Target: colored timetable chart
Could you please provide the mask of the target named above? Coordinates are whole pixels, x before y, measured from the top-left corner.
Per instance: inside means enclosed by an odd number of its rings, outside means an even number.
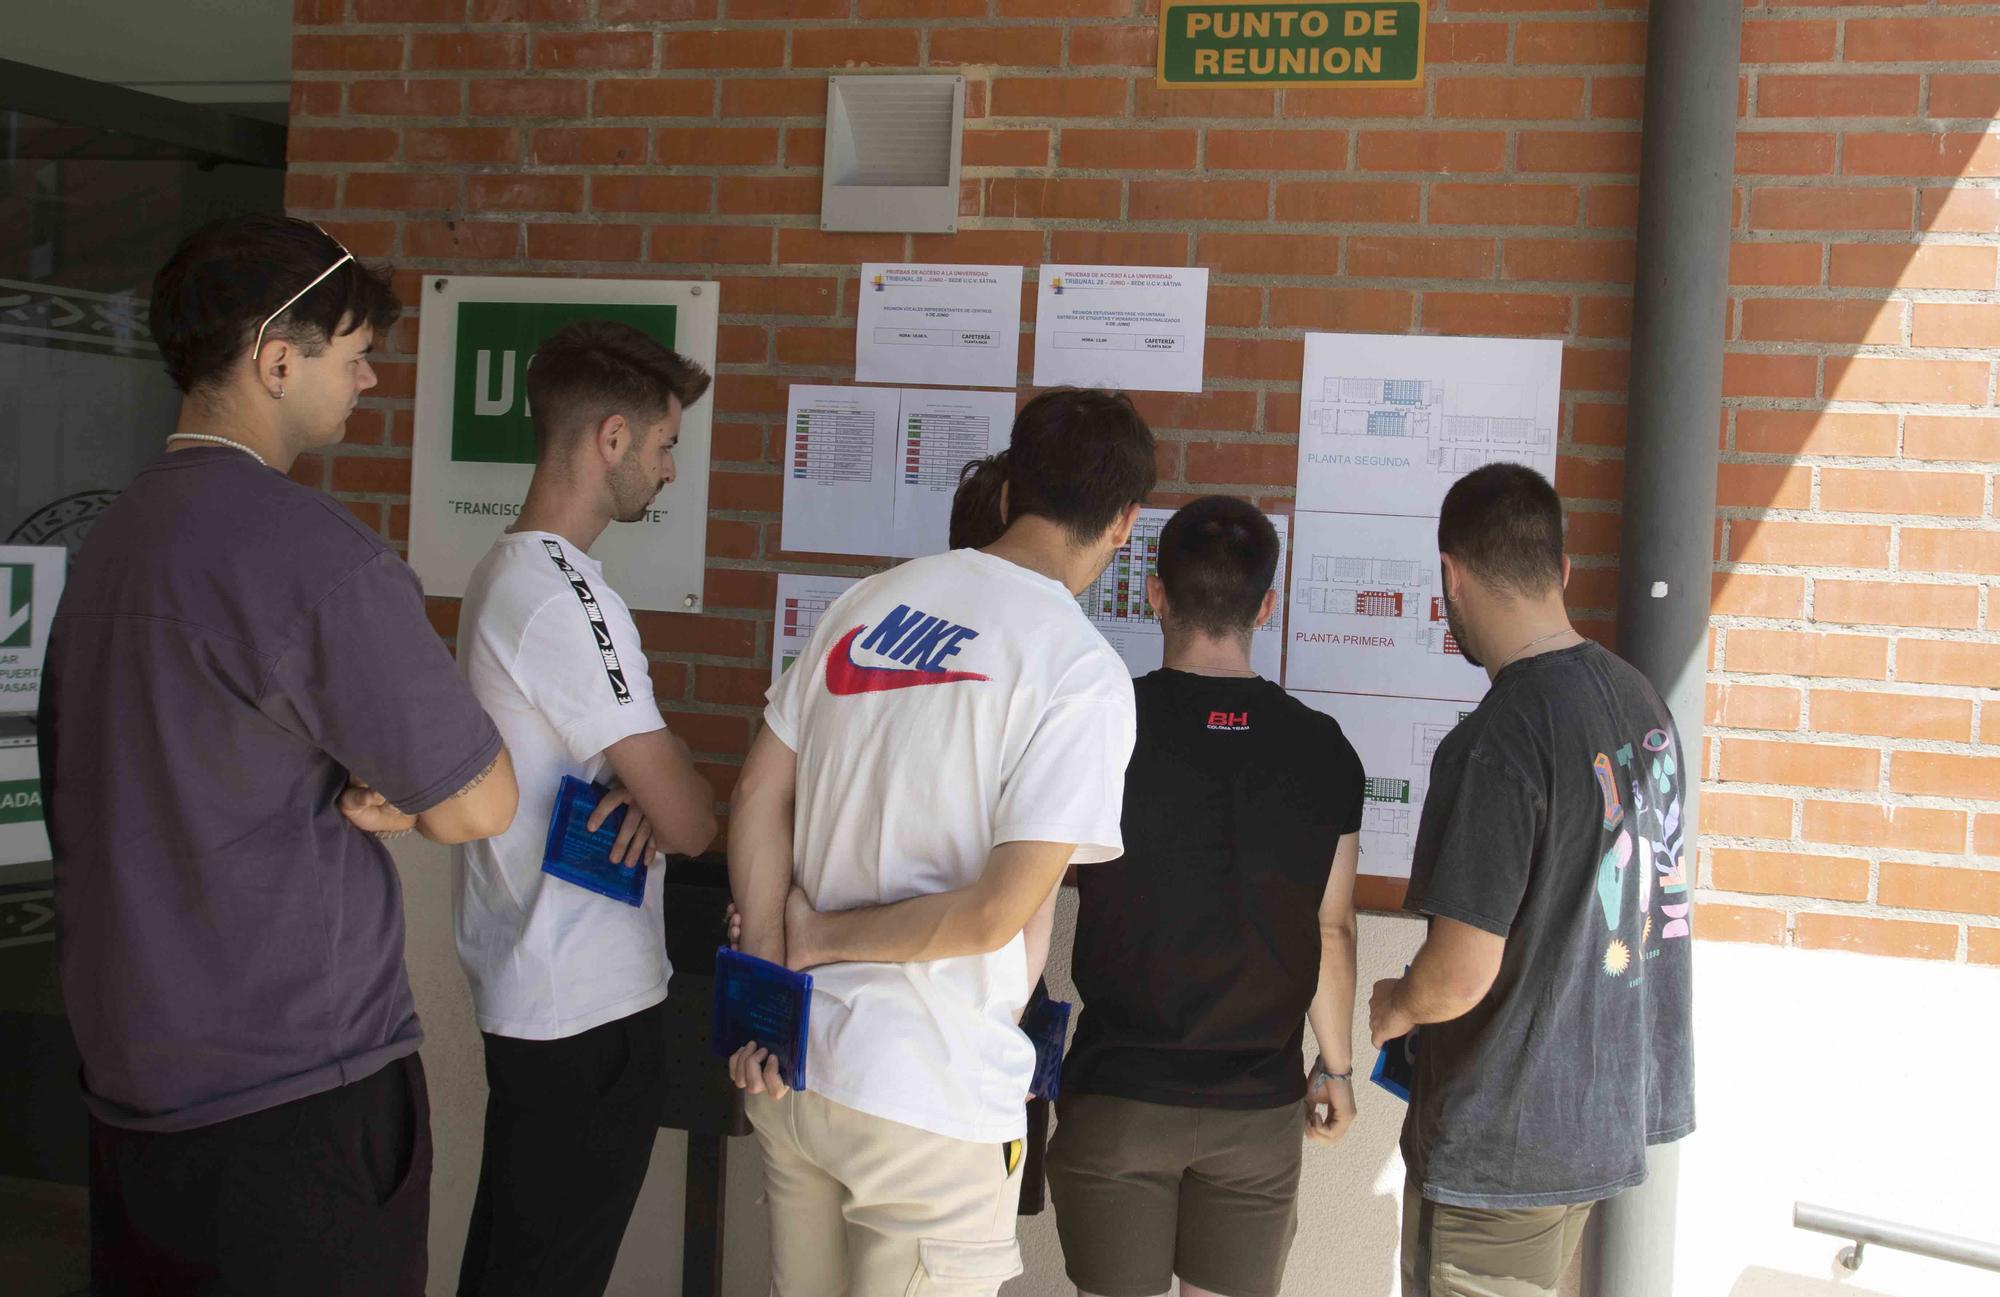
[[[1159,669],[1163,662],[1164,644],[1160,623],[1147,601],[1146,578],[1156,570],[1161,530],[1174,511],[1163,509],[1143,509],[1128,544],[1120,549],[1095,583],[1078,596],[1079,605],[1137,677]],[[1285,607],[1280,599],[1269,622],[1252,635],[1251,664],[1260,675],[1275,682],[1279,678],[1284,642]],[[1276,583],[1282,589],[1290,519],[1279,515],[1267,515],[1277,532],[1280,546]]]
[[[780,573],[778,579],[775,613],[771,679],[773,683],[803,654],[824,613],[849,589],[862,578],[826,575]]]
[[[1016,404],[1012,393],[796,385],[792,388],[787,423],[783,546],[793,552],[916,557],[943,551],[947,547],[950,506],[964,464],[1005,448]]]

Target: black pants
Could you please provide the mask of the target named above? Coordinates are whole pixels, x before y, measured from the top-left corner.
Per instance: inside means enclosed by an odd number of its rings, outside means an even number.
[[[89,1157],[92,1291],[96,1297],[423,1297],[427,1271],[427,1237],[432,1159],[427,1091],[421,1062],[412,1054],[351,1085],[206,1127],[169,1133],[132,1131],[91,1120]]]
[[[483,1158],[458,1289],[460,1297],[588,1296],[604,1292],[645,1177],[659,1124],[666,1065],[663,1006],[656,1006],[563,1040],[530,1041],[483,1034],[489,1092]]]

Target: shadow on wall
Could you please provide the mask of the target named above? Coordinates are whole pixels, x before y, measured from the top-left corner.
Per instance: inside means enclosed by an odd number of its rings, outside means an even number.
[[[1744,1270],[1729,1293],[1729,1297],[1888,1297],[1876,1290],[1857,1287],[1836,1277],[1810,1278],[1778,1272],[1759,1267],[1751,1267]],[[1830,1264],[1830,1274],[1844,1274]]]

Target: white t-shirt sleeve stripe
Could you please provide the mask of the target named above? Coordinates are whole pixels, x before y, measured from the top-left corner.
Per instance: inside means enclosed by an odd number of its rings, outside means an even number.
[[[601,623],[589,617],[577,599],[560,596],[548,600],[529,618],[511,671],[522,693],[561,738],[572,762],[585,765],[620,739],[665,728],[654,698],[643,655],[628,620],[615,609],[600,608]],[[608,680],[607,656],[621,664],[615,684]]]

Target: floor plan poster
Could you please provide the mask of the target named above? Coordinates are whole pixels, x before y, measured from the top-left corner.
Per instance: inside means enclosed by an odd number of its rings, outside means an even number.
[[[1208,272],[1205,268],[1162,268],[1044,265],[1039,272],[1034,381],[1039,388],[1066,385],[1115,389],[1199,393],[1203,388]]]
[[[1334,718],[1361,759],[1365,776],[1360,865],[1362,873],[1405,878],[1409,875],[1417,825],[1429,784],[1431,758],[1442,741],[1475,704],[1293,691],[1298,700]]]
[[[1433,519],[1354,514],[1299,513],[1295,519],[1286,686],[1294,689],[1475,702],[1489,684],[1483,671],[1467,663],[1449,629],[1441,587]]]
[[[857,324],[857,381],[1015,389],[1017,384],[1023,267],[1017,266],[867,264],[862,265]]]
[[[947,546],[950,504],[962,465],[1007,446],[1015,408],[1013,392],[959,392],[795,385],[790,390],[784,462],[783,546],[788,551],[906,557],[942,552]]]
[[[1079,596],[1079,604],[1137,677],[1157,669],[1163,664],[1163,633],[1146,597],[1146,577],[1156,569],[1161,529],[1174,511],[1163,509],[1143,509],[1130,542],[1118,552],[1099,579]],[[1251,663],[1258,674],[1271,681],[1279,680],[1284,640],[1285,607],[1281,596],[1269,622],[1252,636]],[[1280,547],[1276,578],[1281,592],[1290,520],[1283,516],[1267,515],[1277,530]]]
[[[1553,474],[1559,416],[1561,344],[1557,341],[1310,333],[1305,339],[1297,507],[1302,510],[1435,516],[1450,485],[1465,473],[1490,462],[1523,462],[1548,476]]]
[[[771,673],[773,684],[804,651],[823,613],[844,593],[862,578],[853,577],[780,573],[778,577]]]

